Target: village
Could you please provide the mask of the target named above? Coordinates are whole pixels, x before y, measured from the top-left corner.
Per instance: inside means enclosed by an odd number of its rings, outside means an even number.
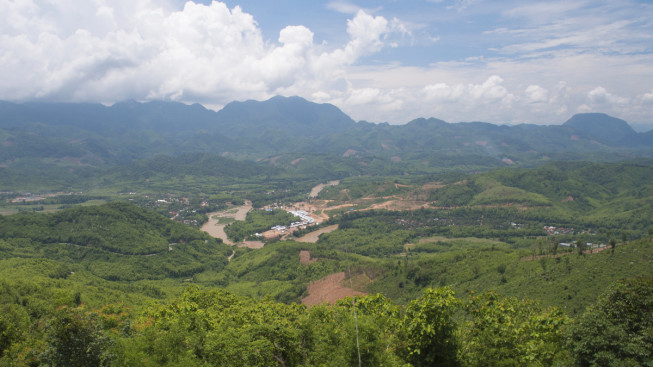
[[[585,230],[577,232],[574,228],[570,228],[550,226],[544,226],[543,228],[546,232],[548,236],[584,234],[594,235],[597,234],[589,230]],[[598,243],[586,242],[583,247],[586,249],[601,249],[607,246],[603,243]],[[570,242],[559,242],[558,245],[559,247],[568,248],[578,248],[579,241],[572,241]]]
[[[272,226],[270,230],[276,230],[283,233],[288,229],[297,228],[314,224],[315,220],[311,217],[310,217],[308,212],[301,210],[295,211],[288,211],[289,213],[294,215],[296,217],[300,217],[301,221],[292,222],[289,226],[279,225]],[[271,210],[270,208],[265,210]]]

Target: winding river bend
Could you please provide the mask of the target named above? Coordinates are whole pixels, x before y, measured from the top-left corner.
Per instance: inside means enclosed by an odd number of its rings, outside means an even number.
[[[220,238],[225,244],[234,245],[234,243],[230,240],[228,238],[224,230],[226,224],[219,224],[220,218],[231,218],[242,221],[246,219],[247,213],[252,209],[252,205],[251,201],[245,201],[245,205],[228,209],[220,212],[213,212],[208,214],[209,218],[208,222],[201,227],[201,230],[216,238]]]

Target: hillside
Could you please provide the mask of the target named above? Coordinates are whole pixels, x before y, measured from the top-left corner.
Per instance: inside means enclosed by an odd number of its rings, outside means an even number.
[[[630,127],[626,121],[609,116],[605,114],[595,113],[576,114],[561,126],[568,127],[593,139],[600,143],[616,146],[625,146],[638,145],[642,144],[642,138]]]
[[[98,277],[109,280],[131,280],[187,277],[209,268],[216,269],[225,265],[228,248],[220,242],[199,231],[169,220],[162,216],[126,203],[117,202],[99,206],[73,208],[50,214],[24,213],[8,216],[0,216],[0,258],[7,259],[15,257],[56,260],[72,269],[84,269]]]
[[[275,162],[238,164],[233,159],[201,155],[159,156],[111,171],[112,184],[151,190],[111,195],[103,188],[105,204],[93,205],[94,196],[63,194],[42,200],[50,213],[33,212],[30,201],[12,203],[20,213],[0,217],[0,305],[2,309],[0,362],[10,365],[49,363],[57,358],[95,358],[109,365],[309,365],[347,365],[357,361],[356,326],[363,359],[374,365],[426,365],[445,359],[456,365],[486,365],[490,359],[520,365],[531,359],[543,364],[571,365],[573,359],[590,358],[604,347],[597,346],[588,358],[573,344],[583,338],[603,340],[588,330],[598,314],[585,308],[596,303],[602,322],[622,328],[619,313],[607,311],[614,297],[627,297],[639,320],[649,320],[638,312],[650,299],[650,266],[653,256],[650,227],[653,173],[649,160],[615,163],[552,163],[535,168],[503,168],[481,173],[450,172],[419,175],[356,175],[324,187],[316,197],[309,198],[312,168],[280,158]],[[262,238],[263,248],[230,247],[198,230],[172,220],[183,211],[197,217],[216,209],[231,215],[249,197],[259,203],[302,208],[329,219],[320,225],[331,228],[307,243],[293,240],[313,228],[282,238]],[[231,225],[231,240],[236,243],[272,225],[271,219],[288,222],[294,217],[280,209],[266,211],[258,206],[243,220],[217,218],[216,222]],[[611,350],[611,358],[649,358],[647,343],[631,345],[640,331],[625,328],[619,333],[624,349]],[[315,286],[339,291],[340,296],[356,293],[354,318],[351,297],[332,305],[299,305],[316,292]],[[438,333],[424,343],[422,330],[439,325]],[[78,346],[86,353],[70,357],[70,345]],[[420,346],[427,355],[409,352]],[[329,158],[307,155],[305,161]],[[333,284],[334,274],[344,281]],[[327,172],[335,172],[344,159]],[[632,348],[643,351],[632,357]],[[495,348],[497,342],[510,348]]]
[[[277,155],[326,154],[336,157],[380,157],[397,162],[427,162],[427,167],[444,168],[437,162],[467,157],[466,165],[478,161],[481,167],[492,167],[496,164],[520,166],[538,164],[551,160],[579,160],[610,161],[636,156],[650,157],[653,151],[649,133],[636,133],[625,121],[601,114],[579,114],[560,126],[527,125],[507,126],[479,122],[449,123],[432,118],[415,120],[402,125],[374,124],[354,121],[333,105],[312,103],[297,97],[275,97],[267,101],[232,102],[216,113],[201,106],[167,102],[122,102],[108,107],[94,104],[0,103],[0,168],[6,169],[7,175],[33,175],[35,171],[55,167],[84,175],[89,169],[122,166],[161,154],[173,156],[195,153],[222,155],[241,160],[270,159]]]
[[[626,359],[636,365],[650,360],[651,344],[634,325],[650,323],[651,284],[653,196],[653,148],[649,133],[635,133],[625,121],[601,114],[578,114],[561,126],[497,125],[481,122],[450,123],[433,118],[418,119],[399,126],[353,121],[333,105],[315,104],[299,98],[276,97],[267,101],[233,102],[217,113],[196,105],[126,102],[111,106],[0,102],[0,365],[137,365],[166,366],[235,365],[357,365],[359,349],[365,365],[378,365],[590,365],[598,357],[609,366]],[[317,225],[295,224],[299,209],[312,217]],[[591,349],[577,347],[584,340],[597,341]],[[607,337],[594,330],[611,330]]]

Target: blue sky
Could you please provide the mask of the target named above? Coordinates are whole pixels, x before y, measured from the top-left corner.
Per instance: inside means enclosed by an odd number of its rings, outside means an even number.
[[[125,99],[174,101],[202,104],[215,110],[234,100],[263,100],[276,95],[297,95],[318,103],[332,103],[359,121],[404,123],[418,117],[437,117],[451,122],[474,121],[515,124],[520,123],[559,124],[578,112],[604,112],[639,125],[653,124],[653,5],[648,1],[522,1],[500,0],[274,1],[253,0],[241,1],[119,0],[0,0],[0,99],[18,101],[99,102],[109,104]]]

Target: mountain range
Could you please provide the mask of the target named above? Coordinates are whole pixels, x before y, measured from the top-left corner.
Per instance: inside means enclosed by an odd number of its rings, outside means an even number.
[[[160,101],[143,103],[128,101],[106,106],[100,104],[24,103],[0,102],[0,167],[15,168],[27,159],[81,167],[103,167],[127,164],[161,154],[173,156],[200,152],[253,161],[267,159],[279,155],[326,154],[338,157],[380,157],[394,162],[415,160],[428,161],[459,155],[477,160],[489,159],[508,165],[530,165],[554,159],[567,160],[612,160],[624,158],[653,156],[653,131],[638,134],[626,121],[599,113],[577,114],[561,125],[498,125],[482,122],[450,123],[433,118],[420,118],[402,125],[376,124],[363,121],[356,122],[332,104],[315,104],[299,97],[277,97],[264,101],[231,102],[218,112],[209,110],[198,104],[191,105]]]

